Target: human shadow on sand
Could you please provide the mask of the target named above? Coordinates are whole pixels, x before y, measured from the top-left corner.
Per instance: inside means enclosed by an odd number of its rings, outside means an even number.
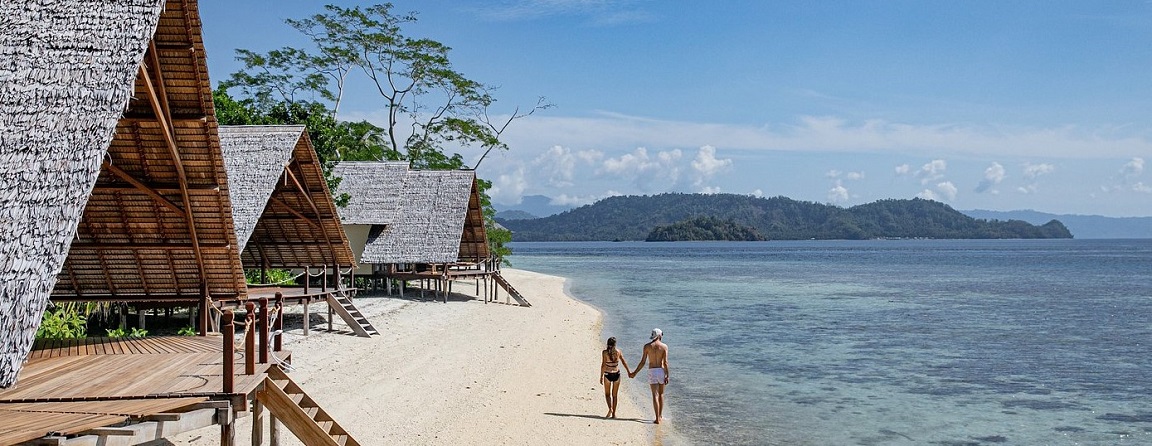
[[[593,419],[611,421],[626,421],[644,423],[648,423],[651,421],[637,418],[606,418],[603,416],[598,415],[576,414],[550,413],[546,412],[545,415],[564,417],[571,417]]]

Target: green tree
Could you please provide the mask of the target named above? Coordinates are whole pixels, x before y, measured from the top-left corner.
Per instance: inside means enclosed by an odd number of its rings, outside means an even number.
[[[305,36],[310,44],[305,48],[285,47],[265,53],[237,49],[237,58],[246,66],[220,85],[224,97],[234,87],[244,98],[236,103],[246,110],[225,109],[217,112],[231,123],[264,119],[306,124],[322,161],[327,163],[343,160],[405,160],[416,169],[456,169],[468,167],[459,153],[446,154],[446,146],[483,148],[483,153],[472,168],[478,167],[492,150],[509,150],[500,137],[514,121],[553,106],[542,97],[527,112],[516,106],[511,114],[496,119],[491,112],[495,88],[467,77],[454,68],[449,58],[450,47],[431,39],[406,36],[403,27],[416,21],[416,13],[397,14],[390,3],[360,8],[325,5],[325,12],[301,19],[289,19],[285,22]],[[350,85],[365,83],[379,95],[387,112],[387,121],[382,128],[366,122],[347,124],[336,119]],[[489,232],[501,240],[487,192],[492,183],[479,180]],[[493,252],[507,251],[501,242]]]

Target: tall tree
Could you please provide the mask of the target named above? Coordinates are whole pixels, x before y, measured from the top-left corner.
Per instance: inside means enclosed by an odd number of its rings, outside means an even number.
[[[405,160],[417,169],[454,169],[468,167],[460,154],[446,154],[447,146],[482,148],[483,153],[472,167],[478,167],[492,150],[508,150],[508,145],[501,140],[505,130],[516,120],[554,106],[542,97],[526,111],[516,106],[510,115],[494,115],[491,110],[496,101],[493,87],[470,79],[454,68],[449,58],[450,48],[436,40],[406,36],[403,27],[416,21],[416,13],[397,14],[390,3],[361,8],[326,5],[325,12],[301,19],[290,19],[285,22],[308,38],[311,44],[305,48],[285,47],[265,53],[237,49],[238,58],[246,66],[220,85],[225,92],[235,87],[242,92],[244,104],[254,109],[285,112],[287,117],[298,119],[293,113],[303,111],[311,116],[319,110],[325,110],[332,121],[338,124],[339,112],[351,85],[365,85],[379,95],[387,112],[387,121],[381,128],[363,121],[336,133],[355,143],[357,134],[372,141],[373,149],[358,150],[335,143],[328,154],[332,160]],[[487,192],[492,183],[481,179],[479,183],[490,227],[494,213]],[[495,252],[507,252],[498,242]]]
[[[461,156],[444,154],[446,145],[482,147],[484,152],[477,164],[491,151],[509,149],[499,138],[512,122],[552,106],[542,97],[526,112],[517,107],[503,119],[494,119],[490,111],[495,102],[493,87],[471,79],[454,68],[449,58],[450,47],[431,39],[409,37],[403,33],[403,26],[417,21],[415,13],[396,14],[390,2],[380,5],[346,8],[336,5],[325,5],[326,12],[302,19],[290,19],[285,21],[310,40],[310,48],[286,47],[264,53],[238,49],[238,59],[246,65],[223,84],[225,88],[238,88],[256,103],[315,101],[324,104],[335,119],[351,84],[365,85],[379,95],[387,112],[387,120],[383,127],[389,145],[415,168],[444,169],[467,167]]]

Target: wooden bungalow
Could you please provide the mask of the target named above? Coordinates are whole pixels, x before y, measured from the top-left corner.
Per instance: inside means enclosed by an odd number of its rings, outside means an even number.
[[[409,170],[407,162],[343,162],[334,167],[333,175],[342,178],[337,192],[350,194],[349,204],[339,212],[360,265],[357,275],[382,282],[390,289],[392,281],[399,281],[403,293],[403,283],[409,281],[429,283],[446,298],[452,282],[459,279],[475,279],[479,294],[481,281],[503,285],[523,305],[528,305],[498,274],[499,261],[490,255],[479,191],[474,170]],[[489,287],[484,287],[486,297]]]
[[[338,424],[317,422],[324,410],[300,407],[311,399],[273,364],[268,310],[249,307],[243,359],[236,355],[232,311],[224,310],[220,336],[65,340],[33,342],[48,301],[174,302],[198,306],[202,335],[218,300],[247,298],[239,245],[234,231],[228,183],[219,143],[196,0],[34,1],[0,2],[0,16],[7,18],[0,35],[0,167],[0,339],[0,444],[136,444],[207,425],[220,424],[224,444],[232,444],[235,412],[252,410],[259,418],[265,407],[308,444],[357,444]]]
[[[312,302],[325,302],[329,307],[329,329],[334,314],[339,314],[354,332],[362,337],[378,333],[351,302],[354,258],[316,154],[304,126],[279,125],[275,126],[220,126],[219,134],[229,181],[233,216],[243,264],[246,269],[260,271],[261,285],[250,285],[248,290],[250,297],[279,295],[285,304],[301,304],[305,310],[304,334],[308,333],[308,308]],[[295,270],[303,286],[286,283],[268,283],[266,272],[271,268]],[[241,305],[240,299],[221,302],[226,306]]]

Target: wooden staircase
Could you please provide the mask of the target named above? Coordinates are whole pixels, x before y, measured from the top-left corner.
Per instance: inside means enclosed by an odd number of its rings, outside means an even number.
[[[493,272],[492,276],[496,283],[506,290],[512,298],[516,300],[521,306],[530,307],[531,305],[512,285],[497,272]]]
[[[369,337],[373,335],[380,335],[374,327],[354,305],[349,297],[340,295],[330,294],[327,299],[328,304],[358,336],[363,337]]]
[[[330,416],[289,377],[277,367],[270,368],[262,390],[257,391],[256,398],[303,443],[310,446],[316,445],[331,446],[361,446],[358,442]]]

